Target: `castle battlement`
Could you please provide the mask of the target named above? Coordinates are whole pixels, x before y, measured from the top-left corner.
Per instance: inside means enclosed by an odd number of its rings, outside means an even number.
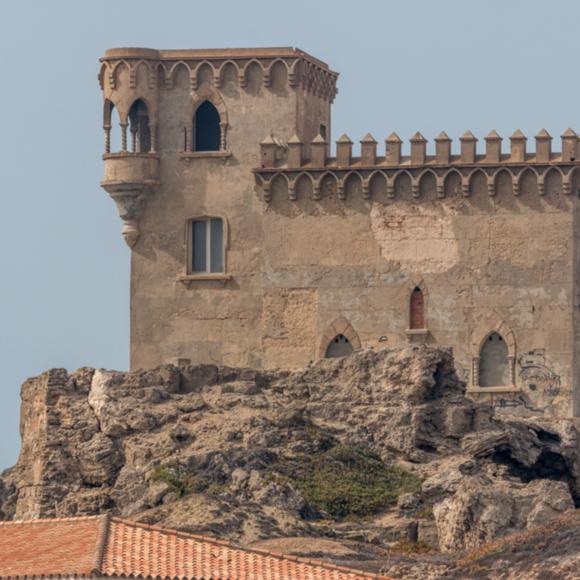
[[[269,135],[260,143],[262,167],[255,169],[258,190],[262,192],[265,202],[272,199],[272,187],[278,183],[286,186],[289,199],[296,200],[300,194],[310,195],[315,200],[320,199],[325,188],[327,193],[334,192],[343,200],[350,193],[359,193],[368,199],[375,193],[383,193],[391,199],[408,190],[417,199],[430,188],[435,190],[438,198],[457,193],[467,197],[473,192],[476,181],[484,181],[487,193],[492,196],[502,192],[519,195],[523,188],[539,195],[554,191],[570,194],[573,188],[574,170],[577,166],[578,150],[578,135],[570,128],[561,135],[561,152],[552,152],[552,136],[543,128],[535,137],[535,152],[527,153],[527,137],[518,129],[510,138],[510,152],[502,153],[502,137],[494,130],[485,137],[485,152],[477,153],[477,139],[469,130],[461,137],[459,154],[452,154],[452,141],[444,131],[436,137],[434,155],[427,155],[427,141],[418,131],[410,140],[410,155],[402,155],[403,140],[394,132],[385,141],[385,155],[377,155],[377,141],[368,133],[360,142],[360,156],[353,156],[353,142],[345,133],[336,142],[336,157],[327,156],[328,144],[320,135],[307,145],[295,136],[284,143]]]

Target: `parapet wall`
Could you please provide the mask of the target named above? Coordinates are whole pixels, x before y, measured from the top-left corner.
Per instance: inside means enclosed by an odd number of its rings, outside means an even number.
[[[125,68],[129,71],[128,89],[133,90],[137,87],[139,78],[145,77],[149,90],[155,90],[160,86],[169,90],[173,88],[176,75],[180,69],[187,71],[192,91],[196,91],[204,82],[211,82],[218,90],[226,80],[234,76],[242,89],[249,89],[250,77],[254,80],[258,78],[261,85],[268,87],[283,78],[283,84],[295,89],[300,88],[332,103],[337,93],[336,84],[338,74],[330,69],[325,63],[298,49],[297,48],[179,50],[158,50],[142,48],[121,48],[108,50],[101,60],[102,64],[98,77],[101,89],[105,92],[105,97],[110,98],[119,87],[119,71]]]
[[[271,200],[273,186],[280,184],[287,188],[289,199],[294,200],[305,194],[317,200],[330,193],[335,193],[342,200],[352,193],[359,193],[366,198],[371,198],[375,192],[384,192],[388,198],[396,198],[408,190],[413,198],[419,198],[428,190],[436,191],[437,198],[460,194],[467,197],[483,184],[491,197],[501,192],[518,195],[524,190],[541,195],[548,193],[572,193],[576,188],[578,160],[578,135],[570,128],[561,135],[561,153],[552,152],[552,138],[546,130],[541,130],[535,138],[535,153],[527,153],[527,137],[519,130],[510,136],[510,153],[502,153],[502,138],[494,131],[485,137],[485,153],[477,153],[477,138],[469,131],[460,137],[460,154],[452,154],[452,140],[443,132],[435,140],[435,155],[427,155],[427,140],[418,132],[410,140],[410,155],[402,156],[402,140],[394,133],[387,138],[385,156],[377,156],[377,142],[369,133],[361,141],[360,157],[353,157],[353,143],[346,134],[336,141],[336,157],[327,157],[328,145],[320,135],[307,145],[294,136],[285,144],[268,135],[261,143],[261,167],[255,169],[257,187],[266,202]]]

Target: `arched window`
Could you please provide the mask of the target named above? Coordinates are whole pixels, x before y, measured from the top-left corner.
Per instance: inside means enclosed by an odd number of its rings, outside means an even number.
[[[479,370],[479,387],[488,387],[507,386],[511,384],[510,371],[510,367],[508,357],[508,347],[502,336],[496,332],[492,332],[485,340],[482,345],[480,353]]]
[[[415,287],[410,296],[410,304],[409,321],[411,330],[424,329],[425,327],[424,298],[423,293],[419,287]]]
[[[129,112],[129,118],[132,148],[133,152],[149,153],[151,149],[151,134],[148,110],[147,106],[143,100],[137,99],[133,104]]]
[[[326,350],[326,358],[337,358],[347,356],[353,353],[353,347],[351,343],[347,337],[341,334],[339,334],[332,339],[329,344]]]
[[[197,108],[194,119],[193,126],[193,151],[220,151],[221,137],[220,116],[215,106],[210,102],[206,100]]]
[[[105,153],[115,152],[119,152],[122,148],[121,129],[119,115],[113,103],[107,99],[105,99],[103,115],[103,126],[105,133]]]
[[[206,273],[220,273],[224,272],[224,227],[222,218],[211,218],[205,217],[190,221],[189,244],[189,273],[197,274]]]

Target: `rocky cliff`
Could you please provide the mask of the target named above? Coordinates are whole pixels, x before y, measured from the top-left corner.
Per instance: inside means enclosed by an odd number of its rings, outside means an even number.
[[[28,381],[22,386],[21,451],[17,465],[0,475],[0,517],[5,519],[61,516],[109,511],[153,523],[229,538],[244,544],[263,545],[297,553],[331,557],[336,561],[383,569],[412,578],[412,572],[392,559],[394,553],[424,554],[429,561],[422,577],[451,575],[456,564],[445,555],[472,550],[505,535],[544,524],[580,503],[580,467],[577,430],[572,422],[497,418],[491,408],[465,398],[465,386],[457,377],[450,352],[421,346],[379,351],[362,351],[344,359],[322,360],[301,371],[262,371],[205,365],[187,367],[163,366],[152,370],[125,373],[83,368],[71,374],[56,368]]]

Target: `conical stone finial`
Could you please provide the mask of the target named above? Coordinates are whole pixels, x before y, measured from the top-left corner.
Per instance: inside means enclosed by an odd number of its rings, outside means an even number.
[[[510,139],[515,140],[527,140],[527,138],[520,129],[516,129],[517,130],[511,135]]]
[[[441,131],[437,136],[435,139],[435,141],[451,141],[451,140],[445,131]]]
[[[411,137],[410,141],[413,142],[427,142],[427,141],[423,135],[419,132],[418,131]]]
[[[341,135],[341,136],[337,141],[337,143],[351,143],[352,145],[352,141],[351,140],[346,133],[345,133]]]
[[[386,140],[387,142],[396,143],[402,143],[402,139],[394,132],[392,132],[387,138]]]
[[[372,135],[373,134],[368,133],[361,139],[361,143],[377,143],[377,142]]]
[[[487,141],[502,140],[502,137],[497,133],[498,132],[494,129],[489,132],[489,133],[485,138]]]

